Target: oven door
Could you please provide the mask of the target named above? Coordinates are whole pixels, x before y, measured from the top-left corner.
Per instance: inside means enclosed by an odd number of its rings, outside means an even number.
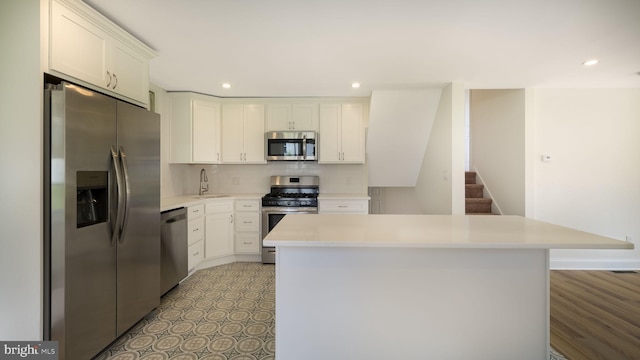
[[[262,227],[261,236],[262,240],[287,214],[318,214],[317,207],[262,207]],[[261,239],[262,255],[262,263],[275,263],[275,259],[276,249],[273,247],[266,247],[263,245]]]

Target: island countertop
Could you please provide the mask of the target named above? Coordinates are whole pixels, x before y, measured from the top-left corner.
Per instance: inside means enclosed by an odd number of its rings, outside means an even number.
[[[519,216],[491,215],[363,215],[341,215],[331,214],[303,215],[289,214],[264,238],[264,245],[279,247],[371,247],[406,248],[463,248],[562,249],[634,249],[634,244]]]

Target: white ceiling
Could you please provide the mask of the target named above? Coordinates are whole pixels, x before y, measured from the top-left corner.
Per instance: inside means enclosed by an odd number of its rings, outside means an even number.
[[[151,63],[150,76],[153,83],[167,90],[187,90],[222,96],[369,96],[372,90],[433,87],[452,82],[462,82],[466,88],[584,87],[640,87],[640,0],[268,0],[84,0],[90,5],[160,53]],[[584,67],[581,62],[592,57],[598,58],[600,63],[592,67]],[[362,84],[360,89],[350,88],[354,80]],[[233,84],[231,89],[222,89],[222,82]]]

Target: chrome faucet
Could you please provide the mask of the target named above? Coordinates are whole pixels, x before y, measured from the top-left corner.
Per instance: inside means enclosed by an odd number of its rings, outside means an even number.
[[[203,168],[200,173],[200,184],[199,195],[202,195],[209,190],[208,178],[206,174],[205,169]]]

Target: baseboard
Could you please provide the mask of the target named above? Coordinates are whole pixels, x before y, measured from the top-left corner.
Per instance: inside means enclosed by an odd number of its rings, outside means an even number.
[[[207,259],[202,261],[195,267],[195,271],[215,266],[223,265],[236,262],[261,262],[262,260],[261,254],[254,255],[240,254],[230,255],[211,259]]]
[[[640,270],[640,259],[588,259],[566,258],[559,258],[553,259],[550,259],[550,268],[553,270]]]

